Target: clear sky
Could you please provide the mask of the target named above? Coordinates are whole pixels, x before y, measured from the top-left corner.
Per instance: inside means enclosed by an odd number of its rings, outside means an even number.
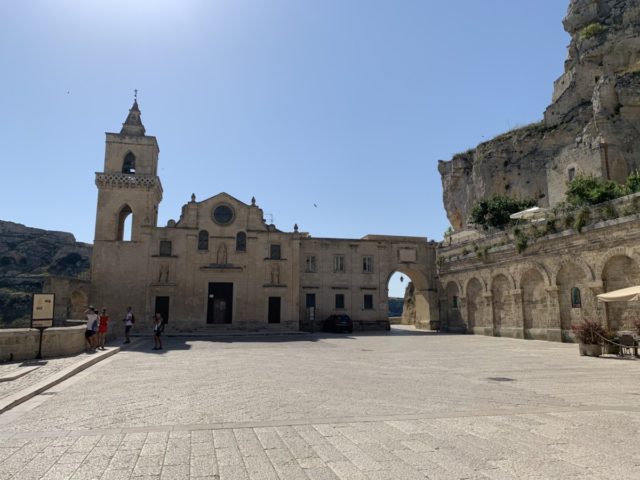
[[[136,90],[147,134],[156,136],[161,150],[159,171],[165,194],[160,207],[160,224],[177,217],[193,192],[200,201],[223,191],[249,203],[251,196],[281,230],[290,231],[295,223],[315,237],[360,237],[370,233],[424,236],[440,241],[448,223],[442,205],[442,189],[436,163],[509,129],[541,119],[551,97],[553,81],[562,73],[569,38],[561,26],[569,0],[468,0],[446,1],[424,0],[47,0],[3,0],[0,4],[0,148],[1,161],[0,218],[40,228],[72,232],[79,241],[92,242],[97,194],[93,173],[103,169],[105,132],[119,132]]]

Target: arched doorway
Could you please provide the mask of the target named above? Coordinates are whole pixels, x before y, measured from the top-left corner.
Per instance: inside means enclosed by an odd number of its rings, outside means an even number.
[[[428,283],[426,276],[420,271],[407,268],[399,268],[389,274],[387,278],[387,296],[393,298],[402,298],[403,308],[402,314],[398,320],[394,319],[393,322],[405,324],[427,329],[438,328],[439,326],[434,323],[437,319],[433,315],[433,305],[436,300],[436,292]]]

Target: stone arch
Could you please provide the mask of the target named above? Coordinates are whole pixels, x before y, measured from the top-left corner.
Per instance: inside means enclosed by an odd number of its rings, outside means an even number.
[[[136,157],[130,150],[125,156],[123,160],[122,173],[127,174],[135,174],[136,170]]]
[[[516,289],[522,289],[522,280],[525,274],[532,270],[534,270],[538,272],[543,280],[544,285],[548,287],[552,285],[551,280],[551,276],[545,266],[537,262],[526,261],[518,264],[518,274],[516,277]]]
[[[512,297],[510,293],[514,286],[513,280],[506,271],[502,270],[497,272],[491,279],[491,289],[493,324],[493,332],[494,336],[501,336],[503,329],[511,323],[510,318],[513,312],[512,303]]]
[[[560,271],[564,266],[569,265],[575,265],[581,267],[589,283],[595,281],[595,276],[593,270],[590,265],[578,256],[575,256],[570,258],[563,258],[557,265],[552,275],[552,281],[551,285],[557,285],[557,276]]]
[[[529,268],[523,269],[519,281],[522,294],[522,313],[524,333],[526,338],[539,338],[543,331],[549,327],[549,301],[547,291],[549,277],[544,275],[545,271],[540,269],[536,264],[529,264]]]
[[[611,258],[618,256],[626,256],[633,259],[637,260],[636,255],[634,255],[630,248],[622,246],[620,247],[615,247],[608,250],[605,254],[600,257],[600,261],[596,268],[595,277],[598,280],[603,280],[603,272],[605,267]]]
[[[508,270],[501,268],[499,268],[491,271],[491,279],[488,287],[492,292],[493,288],[493,282],[495,278],[501,275],[507,279],[508,283],[509,289],[513,290],[516,289],[516,281]]]
[[[133,237],[133,212],[131,208],[128,204],[124,204],[119,210],[118,214],[117,223],[117,241],[131,241]]]
[[[488,292],[488,283],[484,278],[480,276],[476,277],[472,277],[468,278],[465,284],[463,292],[465,297],[468,297],[469,291],[469,285],[474,281],[479,283],[481,287],[482,291],[483,294],[487,292]]]
[[[491,326],[491,322],[487,318],[485,311],[485,305],[483,295],[486,290],[486,286],[482,281],[475,277],[471,277],[467,282],[465,287],[466,311],[466,321],[468,329],[473,332],[477,328]]]
[[[412,314],[415,318],[408,319],[417,326],[424,328],[431,328],[432,322],[437,320],[436,316],[437,310],[437,298],[436,291],[429,283],[427,276],[421,270],[404,265],[396,265],[398,266],[386,275],[386,281],[387,289],[392,275],[397,272],[401,273],[409,278],[413,286],[412,309]],[[388,296],[388,290],[385,295]]]
[[[571,326],[580,322],[583,317],[583,312],[589,291],[589,284],[592,280],[590,269],[586,271],[581,261],[573,261],[566,259],[561,264],[555,275],[555,283],[557,287],[558,303],[561,330],[563,339],[569,342],[571,337],[570,332]],[[579,288],[582,301],[580,305],[572,305],[572,288]]]
[[[602,280],[605,291],[612,291],[631,286],[640,285],[640,267],[635,259],[625,254],[617,254],[609,257],[603,265],[602,272]],[[636,302],[611,302],[605,304],[606,317],[608,326],[613,330],[635,330],[634,322],[640,317],[640,305]]]

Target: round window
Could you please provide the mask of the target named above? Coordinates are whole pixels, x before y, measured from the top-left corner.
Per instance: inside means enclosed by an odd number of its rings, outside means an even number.
[[[234,217],[234,212],[232,208],[226,205],[220,205],[215,207],[213,211],[213,220],[219,224],[225,225],[232,222]]]

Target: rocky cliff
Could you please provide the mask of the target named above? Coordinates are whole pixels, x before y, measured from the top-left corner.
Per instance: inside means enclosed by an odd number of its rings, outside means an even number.
[[[41,292],[43,280],[50,276],[74,277],[88,277],[92,249],[91,245],[77,242],[72,234],[38,229],[0,220],[0,327],[23,325],[26,319],[30,318],[31,294]]]
[[[464,228],[475,200],[495,194],[504,194],[514,197],[532,197],[537,199],[540,206],[553,206],[563,200],[567,180],[574,174],[585,173],[623,181],[632,171],[640,168],[640,7],[638,0],[571,0],[563,25],[571,38],[564,72],[555,83],[552,101],[544,113],[543,121],[501,135],[447,161],[440,161],[438,168],[442,179],[445,209],[455,231]]]

